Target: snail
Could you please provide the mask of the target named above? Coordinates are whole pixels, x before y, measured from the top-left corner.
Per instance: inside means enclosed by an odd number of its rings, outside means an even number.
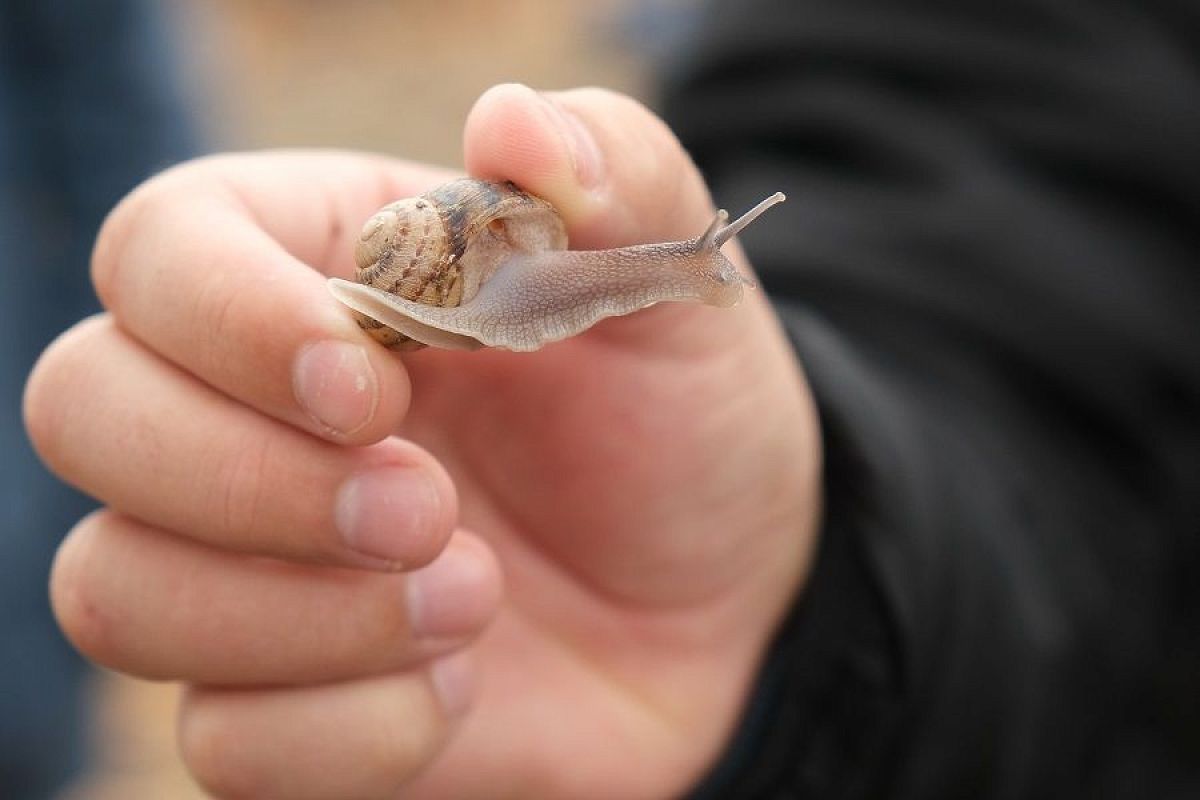
[[[580,333],[604,318],[627,314],[662,301],[697,301],[724,308],[741,300],[743,286],[752,286],[719,251],[721,246],[772,205],[785,200],[782,192],[770,196],[731,224],[725,211],[719,211],[710,226],[696,239],[591,251],[566,250],[566,230],[560,217],[549,203],[512,185],[465,178],[441,186],[421,196],[394,202],[377,211],[364,225],[355,250],[358,283],[335,278],[328,281],[331,294],[354,311],[360,325],[385,345],[402,351],[428,345],[442,348],[472,350],[487,346],[526,352]]]

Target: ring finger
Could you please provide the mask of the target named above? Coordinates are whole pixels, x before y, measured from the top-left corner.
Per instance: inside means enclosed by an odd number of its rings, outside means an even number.
[[[60,548],[51,577],[51,598],[60,626],[78,649],[97,662],[140,677],[237,686],[288,685],[341,680],[407,667],[458,648],[480,631],[496,610],[500,589],[499,571],[489,548],[478,538],[460,531],[432,565],[405,575],[295,564],[240,555],[196,544],[111,512],[99,512],[82,520]]]

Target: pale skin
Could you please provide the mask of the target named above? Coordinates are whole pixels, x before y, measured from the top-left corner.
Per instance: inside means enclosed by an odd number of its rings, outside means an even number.
[[[142,185],[113,212],[97,242],[92,275],[107,312],[66,332],[42,357],[26,389],[26,418],[32,440],[52,469],[108,506],[79,523],[61,547],[51,578],[52,603],[65,634],[91,660],[134,675],[186,684],[179,716],[179,752],[198,781],[216,796],[231,798],[673,797],[687,790],[721,757],[773,633],[803,587],[818,536],[820,451],[816,414],[797,361],[760,290],[732,309],[664,303],[532,353],[424,351],[397,357],[369,339],[325,289],[325,275],[350,276],[353,236],[377,207],[444,181],[451,173],[410,163],[336,152],[221,156],[176,168]],[[715,210],[699,175],[666,127],[632,100],[594,89],[540,96],[520,86],[501,86],[483,95],[465,124],[464,161],[471,175],[515,182],[561,209],[573,247],[589,249],[691,237],[706,228]],[[752,274],[735,242],[723,249],[743,274]]]

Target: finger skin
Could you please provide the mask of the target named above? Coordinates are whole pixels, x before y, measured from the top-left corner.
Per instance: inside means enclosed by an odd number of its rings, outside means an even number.
[[[761,562],[782,568],[776,579],[794,583],[804,571],[813,541],[784,530],[748,541],[727,531],[773,527],[793,518],[799,531],[814,525],[820,456],[815,437],[817,415],[792,349],[763,292],[749,290],[743,303],[727,310],[686,303],[663,303],[641,312],[603,321],[585,334],[538,351],[535,361],[492,355],[474,370],[521,375],[512,392],[494,392],[490,402],[514,429],[535,431],[532,442],[489,441],[479,431],[463,437],[462,446],[503,495],[527,493],[529,471],[560,498],[560,503],[519,506],[539,545],[616,595],[644,602],[658,595],[670,603],[742,583]],[[684,149],[662,122],[632,99],[597,88],[545,94],[511,83],[487,91],[470,113],[464,134],[465,160],[470,171],[515,181],[563,208],[573,247],[610,246],[696,235],[712,219],[708,193]],[[603,166],[590,169],[591,185],[583,185],[569,140],[581,127],[589,133]],[[418,406],[427,407],[422,386],[459,380],[415,358],[410,363]],[[472,395],[464,388],[439,396],[451,419],[470,419],[455,399]],[[590,469],[590,458],[610,458],[621,479]],[[598,426],[606,435],[584,450],[575,444]],[[565,374],[576,389],[569,404],[557,400]],[[566,112],[576,118],[565,134],[558,120]],[[743,259],[734,242],[725,248],[732,261]],[[766,580],[757,590],[768,595],[776,582]],[[631,510],[615,515],[604,511],[624,504]],[[755,486],[742,485],[746,475],[759,475]],[[784,605],[773,596],[766,601],[778,609]]]
[[[197,687],[186,694],[181,709],[179,729],[180,750],[192,774],[214,796],[227,799],[346,800],[361,798],[394,798],[399,788],[438,751],[469,703],[470,663],[454,663],[449,670],[439,666],[437,678],[423,670],[352,682],[289,689],[231,691]],[[452,688],[445,676],[452,671]]]
[[[422,574],[398,575],[290,564],[266,559],[251,559],[189,542],[111,512],[97,512],[80,523],[60,548],[52,571],[51,598],[58,623],[75,646],[94,661],[139,677],[209,684],[248,686],[327,682],[382,673],[417,664],[461,646],[480,632],[495,613],[500,594],[499,570],[491,550],[476,537],[459,532],[438,561],[454,561],[455,574],[435,588],[439,630],[427,636],[414,628],[411,582]],[[427,610],[430,600],[428,592],[420,601]]]
[[[432,456],[409,442],[394,438],[361,449],[332,445],[248,409],[160,359],[116,327],[109,316],[84,321],[45,352],[26,389],[26,421],[32,440],[44,461],[60,476],[118,510],[199,541],[237,551],[281,558],[380,569],[412,568],[429,562],[443,547],[457,518],[457,497],[449,476]],[[387,551],[355,550],[339,530],[337,508],[349,480],[381,470],[392,470],[410,484],[403,506],[389,505]]]
[[[468,171],[477,176],[516,181],[524,188],[549,200],[563,215],[571,231],[573,248],[590,249],[698,236],[712,219],[713,207],[700,174],[671,131],[645,107],[625,95],[601,89],[580,89],[542,94],[516,83],[493,87],[476,102],[466,122],[464,137],[465,159]],[[590,142],[578,143],[581,129]]]
[[[571,249],[597,249],[643,243],[686,240],[701,235],[716,214],[700,173],[668,127],[645,107],[627,96],[598,88],[542,93],[516,83],[493,87],[479,99],[467,118],[464,134],[464,159],[470,173],[485,178],[510,180],[551,202],[565,218]],[[744,302],[732,309],[714,309],[693,303],[663,303],[635,314],[602,321],[593,330],[593,337],[628,345],[644,355],[649,343],[668,353],[704,353],[759,346],[764,336],[783,342],[763,292],[750,291]],[[750,271],[735,241],[722,248],[743,274]]]
[[[378,206],[449,177],[443,171],[379,159],[332,153],[276,153],[252,156],[220,156],[189,163],[150,180],[119,204],[103,225],[93,254],[92,275],[98,295],[123,329],[168,360],[225,393],[276,418],[335,441],[358,444],[376,441],[392,431],[408,405],[407,377],[400,362],[368,342],[349,315],[326,291],[322,272],[350,276],[354,241],[363,222]],[[326,419],[297,399],[298,359],[305,350],[322,341],[362,347],[356,358],[369,365],[364,381],[372,396],[359,401],[359,413]],[[354,390],[355,377],[347,374],[345,393]],[[322,376],[310,376],[306,382],[319,384]]]

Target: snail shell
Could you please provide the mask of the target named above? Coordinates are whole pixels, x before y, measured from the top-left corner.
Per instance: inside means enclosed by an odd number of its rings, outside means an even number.
[[[525,352],[584,331],[602,318],[626,314],[664,300],[691,300],[725,308],[741,300],[743,285],[751,285],[720,252],[720,246],[784,196],[778,192],[729,225],[723,209],[704,233],[690,240],[595,251],[568,251],[564,222],[550,204],[509,184],[461,178],[417,197],[388,204],[365,223],[355,251],[358,283],[332,278],[328,284],[334,296],[353,310],[361,326],[384,344],[395,349],[414,349],[425,345],[468,350],[490,345]]]
[[[398,200],[383,207],[365,222],[355,249],[356,281],[399,298],[432,306],[455,307],[471,299],[514,247],[529,250],[565,250],[567,239],[562,220],[548,202],[522,191],[512,184],[460,179],[438,187],[419,197]],[[369,315],[355,311],[360,326],[388,347],[404,350],[418,349],[425,344],[388,326]]]

